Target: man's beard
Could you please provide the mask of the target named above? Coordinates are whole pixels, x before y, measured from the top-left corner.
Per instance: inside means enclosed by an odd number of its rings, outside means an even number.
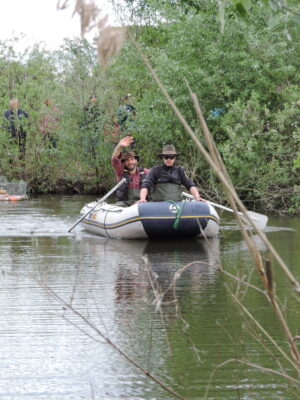
[[[127,166],[127,170],[130,171],[136,170],[135,169],[137,166],[137,164],[130,164]]]

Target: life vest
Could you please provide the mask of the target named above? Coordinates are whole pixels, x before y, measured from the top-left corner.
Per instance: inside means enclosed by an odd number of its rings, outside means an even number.
[[[140,188],[129,188],[129,185],[132,180],[132,176],[127,170],[123,170],[122,178],[126,178],[126,182],[125,182],[120,186],[116,192],[116,196],[118,201],[122,201],[127,203],[129,205],[134,203],[140,199]],[[140,175],[140,185],[141,185],[145,177],[144,169],[140,167],[137,167],[138,171]]]

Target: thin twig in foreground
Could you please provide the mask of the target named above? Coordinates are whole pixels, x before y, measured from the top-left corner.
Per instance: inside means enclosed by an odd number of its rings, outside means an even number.
[[[181,400],[188,400],[176,392],[171,388],[165,384],[151,373],[145,369],[133,359],[129,356],[118,346],[116,344],[100,331],[100,329],[96,326],[80,312],[71,305],[73,304],[68,303],[58,294],[48,286],[42,281],[35,279],[40,286],[46,290],[49,294],[65,307],[67,308],[76,315],[82,320],[108,344],[116,351],[125,359],[134,366],[141,372],[148,377],[166,391],[171,394],[175,397]],[[92,336],[89,337],[92,338]]]

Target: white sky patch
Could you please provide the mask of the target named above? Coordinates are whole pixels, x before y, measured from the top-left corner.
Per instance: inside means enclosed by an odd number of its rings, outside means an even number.
[[[0,0],[0,40],[5,41],[13,36],[21,37],[22,34],[25,38],[20,41],[18,47],[25,48],[35,43],[44,43],[47,50],[54,50],[59,48],[65,38],[73,39],[80,36],[80,20],[77,14],[72,17],[75,5],[75,0],[69,2],[69,6],[67,9],[58,11],[56,7],[57,5],[57,0]],[[114,18],[112,8],[106,0],[95,0],[95,4],[102,10],[100,17],[108,15],[110,24],[116,24],[116,18]],[[86,36],[88,40],[93,38],[96,34],[96,29]]]

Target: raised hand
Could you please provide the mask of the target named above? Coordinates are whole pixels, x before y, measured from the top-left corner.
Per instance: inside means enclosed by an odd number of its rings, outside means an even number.
[[[135,139],[131,136],[128,136],[124,137],[124,138],[120,140],[119,145],[123,147],[128,147],[134,140]]]

